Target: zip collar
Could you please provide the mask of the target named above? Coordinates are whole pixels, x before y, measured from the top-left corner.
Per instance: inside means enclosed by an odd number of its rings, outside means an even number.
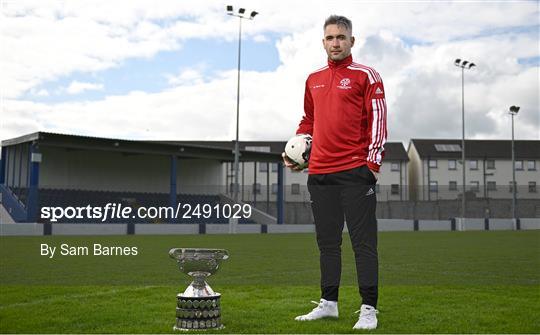
[[[352,55],[350,55],[345,58],[339,61],[334,61],[330,59],[328,59],[328,65],[331,69],[342,68],[349,66],[352,62]]]

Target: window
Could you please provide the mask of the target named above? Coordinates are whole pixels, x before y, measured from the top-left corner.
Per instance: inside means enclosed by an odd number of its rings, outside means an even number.
[[[450,181],[449,184],[449,189],[450,191],[454,191],[457,190],[457,182],[455,181]]]
[[[448,169],[451,170],[456,170],[456,160],[448,160]]]
[[[486,163],[486,168],[489,169],[495,169],[495,160],[487,160]]]
[[[429,186],[429,191],[432,192],[438,192],[438,182],[436,181],[430,181]]]
[[[244,150],[248,151],[265,152],[271,152],[271,147],[267,146],[245,146]]]
[[[496,189],[496,182],[494,181],[488,181],[487,184],[487,190],[490,191],[495,191]]]
[[[276,183],[272,183],[271,188],[271,193],[273,194],[277,194],[278,190],[278,184]]]
[[[476,192],[480,191],[479,190],[479,182],[477,181],[471,181],[470,183],[471,187],[471,191]]]
[[[292,183],[294,184],[291,184],[291,194],[297,195],[300,194],[300,184],[296,183]]]
[[[253,186],[253,193],[256,194],[261,194],[261,184],[259,183],[254,183]]]
[[[527,168],[529,171],[533,171],[536,170],[536,161],[532,160],[528,160],[530,161],[527,161]]]
[[[400,194],[399,193],[399,184],[391,184],[391,194],[396,195]]]
[[[515,170],[523,170],[523,161],[521,160],[517,161],[515,161]]]
[[[469,166],[470,170],[478,170],[478,161],[476,160],[470,160],[469,162]]]
[[[259,172],[267,172],[268,170],[268,166],[267,164],[269,163],[261,162],[263,163],[258,163],[259,165]]]
[[[536,193],[537,191],[536,186],[536,182],[532,181],[534,182],[529,182],[528,185],[529,193]]]
[[[429,168],[437,168],[437,160],[429,160]]]
[[[277,172],[278,170],[278,163],[271,163],[271,171],[273,172]]]
[[[514,185],[513,181],[510,181],[509,184],[509,192],[513,192],[513,185]],[[517,194],[518,190],[516,187],[516,192]]]
[[[400,169],[400,164],[396,162],[392,162],[391,165],[391,171],[399,171]]]

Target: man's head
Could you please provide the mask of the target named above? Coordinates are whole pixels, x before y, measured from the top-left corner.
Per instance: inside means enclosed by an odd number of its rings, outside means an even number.
[[[335,61],[340,61],[347,57],[351,54],[351,49],[354,44],[355,39],[352,35],[352,22],[347,18],[343,16],[332,15],[326,19],[324,26],[324,32],[323,45],[327,53],[329,59]]]

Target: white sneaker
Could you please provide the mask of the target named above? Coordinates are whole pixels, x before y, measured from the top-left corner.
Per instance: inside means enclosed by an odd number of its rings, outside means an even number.
[[[378,312],[373,306],[362,304],[360,310],[355,312],[357,313],[360,312],[359,319],[353,327],[353,329],[357,329],[370,330],[376,329],[378,321],[376,315]]]
[[[315,320],[323,318],[338,318],[338,312],[337,301],[328,301],[324,299],[321,299],[320,302],[312,301],[311,302],[317,305],[310,313],[303,315],[298,316],[294,319],[297,321],[308,321]]]

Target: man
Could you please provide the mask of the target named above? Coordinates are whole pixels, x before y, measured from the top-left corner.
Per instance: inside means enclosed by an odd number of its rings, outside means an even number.
[[[310,192],[318,246],[320,252],[321,300],[310,313],[296,317],[297,321],[306,321],[329,317],[338,317],[338,294],[341,272],[341,248],[343,225],[346,220],[355,256],[358,284],[362,301],[359,318],[352,329],[373,329],[377,328],[378,270],[376,205],[375,186],[384,154],[384,146],[386,139],[386,104],[383,84],[380,76],[373,68],[352,62],[351,49],[356,41],[352,35],[352,22],[345,17],[332,15],[325,21],[323,45],[328,57],[328,65],[310,74],[306,82],[304,104],[304,114],[296,133],[312,135],[313,140],[309,164],[308,188]],[[294,170],[301,170],[284,154],[285,165]]]

